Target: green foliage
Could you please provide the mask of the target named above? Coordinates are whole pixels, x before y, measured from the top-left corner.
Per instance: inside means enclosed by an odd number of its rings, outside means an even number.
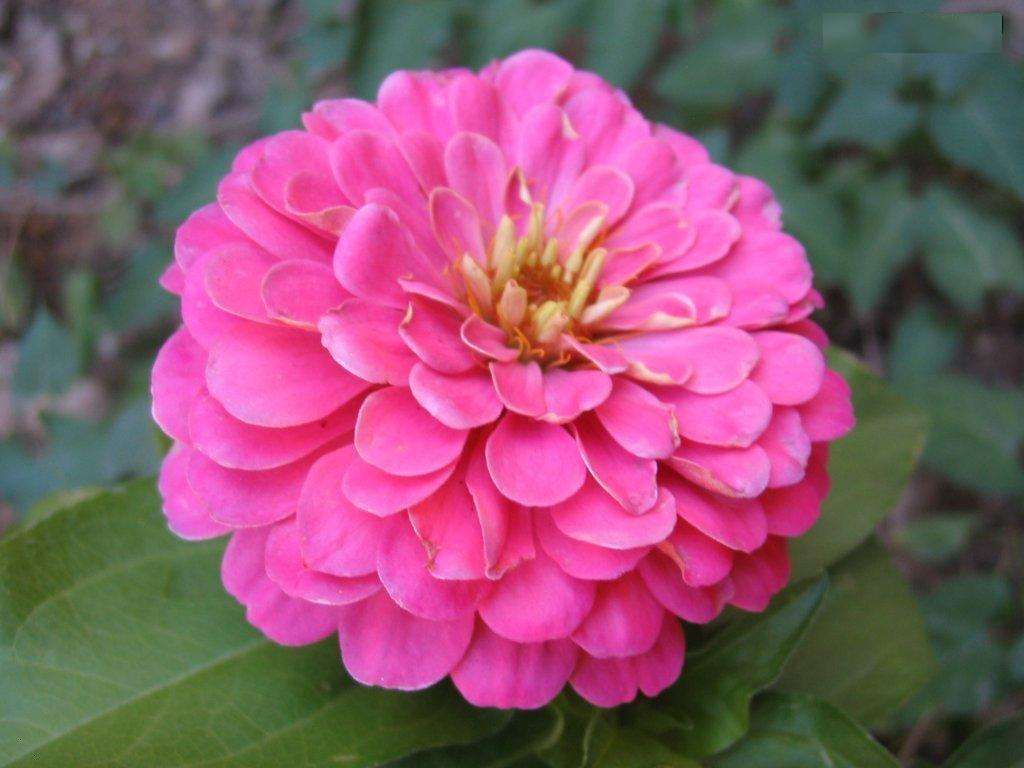
[[[942,768],[1015,768],[1024,762],[1024,715],[1019,714],[1007,720],[989,727],[976,734],[970,739],[944,764]]]
[[[40,307],[20,344],[17,365],[14,372],[12,390],[16,397],[26,398],[42,395],[59,395],[68,388],[79,372],[79,349],[72,334],[55,320],[45,308]]]

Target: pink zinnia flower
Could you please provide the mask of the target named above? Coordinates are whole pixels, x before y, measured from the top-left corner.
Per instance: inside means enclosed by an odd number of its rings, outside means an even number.
[[[759,612],[789,578],[786,540],[812,526],[828,488],[827,445],[853,426],[849,389],[822,358],[826,337],[807,317],[821,302],[802,246],[780,230],[780,209],[765,184],[715,165],[695,139],[643,119],[622,93],[546,51],[524,51],[481,71],[397,72],[384,81],[375,104],[352,99],[322,101],[303,117],[304,128],[263,139],[241,151],[219,188],[217,202],[199,210],[180,228],[164,286],[181,297],[183,325],[162,348],[153,371],[154,417],[175,441],[159,480],[171,529],[186,538],[232,534],[223,562],[224,585],[247,609],[248,620],[280,644],[307,644],[337,632],[345,668],[361,683],[401,689],[427,687],[449,675],[470,703],[531,709],[549,702],[567,683],[596,705],[609,706],[657,693],[676,680],[684,663],[681,621],[707,623],[727,604]]]

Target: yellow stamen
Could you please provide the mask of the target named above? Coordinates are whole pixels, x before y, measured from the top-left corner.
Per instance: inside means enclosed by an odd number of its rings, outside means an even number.
[[[585,259],[580,275],[573,290],[569,301],[568,312],[570,317],[577,317],[583,310],[603,266],[607,253],[605,248],[597,248],[590,252]]]

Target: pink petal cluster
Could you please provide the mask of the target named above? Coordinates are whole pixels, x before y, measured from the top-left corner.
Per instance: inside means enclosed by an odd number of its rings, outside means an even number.
[[[788,580],[787,540],[812,526],[828,489],[827,446],[854,424],[848,386],[823,360],[824,333],[806,318],[821,303],[803,247],[780,229],[780,209],[764,183],[717,166],[695,139],[643,119],[622,93],[550,53],[526,50],[481,71],[397,72],[384,81],[375,104],[349,98],[319,102],[303,118],[304,129],[274,135],[241,150],[212,204],[194,213],[180,228],[163,285],[181,298],[183,325],[161,349],[152,376],[154,418],[174,441],[159,480],[170,527],[186,539],[231,534],[222,569],[224,585],[246,607],[248,620],[279,644],[305,644],[338,633],[344,666],[361,683],[405,690],[423,688],[449,676],[468,701],[481,706],[532,708],[547,703],[567,684],[600,707],[656,694],[678,679],[684,660],[683,622],[708,623],[728,604],[759,612]]]

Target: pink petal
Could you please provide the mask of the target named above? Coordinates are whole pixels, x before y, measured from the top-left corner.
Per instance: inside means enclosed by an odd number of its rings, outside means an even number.
[[[268,271],[279,260],[265,251],[254,246],[232,246],[218,251],[207,260],[204,271],[204,287],[213,304],[223,311],[247,319],[266,322],[268,318],[261,296],[262,282]]]
[[[218,203],[231,222],[264,249],[279,259],[310,258],[328,262],[330,258],[331,241],[314,233],[303,225],[293,221],[270,208],[250,187],[248,175],[244,173],[230,173],[220,183],[217,193]]]
[[[593,364],[601,371],[608,374],[624,373],[629,367],[629,360],[615,347],[598,344],[589,344],[580,342],[574,337],[565,333],[562,337],[562,342]]]
[[[563,424],[574,420],[583,413],[597,407],[607,399],[612,390],[612,379],[604,372],[584,369],[576,370],[568,370],[561,368],[553,368],[544,372],[543,381],[545,405],[545,413],[541,418],[552,423]]]
[[[163,503],[163,511],[170,529],[179,537],[190,540],[202,540],[222,535],[232,530],[211,518],[208,508],[203,501],[192,489],[187,480],[187,469],[192,451],[189,447],[181,443],[175,443],[164,459],[159,473],[158,487]]]
[[[322,343],[335,361],[352,374],[368,382],[402,385],[407,383],[410,370],[417,361],[400,336],[398,331],[402,316],[401,310],[354,298],[322,316],[319,322]]]
[[[766,491],[760,498],[766,516],[768,532],[772,535],[790,537],[801,536],[811,528],[820,516],[822,496],[811,479],[806,479],[791,486]]]
[[[851,390],[845,380],[838,373],[826,369],[819,392],[810,400],[799,407],[799,411],[804,430],[812,441],[833,441],[847,434],[856,424],[851,399]]]
[[[678,563],[681,567],[683,580],[689,585],[695,587],[709,586],[719,582],[729,575],[733,561],[733,551],[702,533],[684,521],[680,521],[672,535],[666,543],[671,551],[662,550],[674,558],[678,558]]]
[[[638,457],[621,447],[594,418],[588,416],[576,421],[575,432],[582,457],[593,478],[629,513],[639,515],[651,509],[657,501],[657,461]]]
[[[655,243],[646,243],[638,246],[616,249],[609,252],[606,263],[599,276],[596,284],[599,289],[614,285],[624,285],[630,283],[634,278],[660,259],[662,254],[661,247]]]
[[[569,640],[565,639],[534,643],[519,643],[508,640],[490,631],[484,623],[478,621],[471,645],[462,660],[451,672],[452,681],[466,699],[474,706],[525,709],[535,709],[548,703],[559,693],[571,674],[577,658],[577,647]]]
[[[484,135],[498,145],[502,145],[509,140],[514,129],[511,115],[499,90],[491,83],[473,74],[457,75],[449,87],[448,94],[453,123],[456,130]]]
[[[390,387],[372,392],[364,401],[359,413],[355,430],[355,446],[361,457],[369,463],[389,473],[402,476],[424,475],[446,466],[459,456],[467,436],[467,430],[455,430],[440,423],[418,404],[407,388]]]
[[[586,476],[586,469],[575,442],[562,427],[545,422],[532,420],[510,413],[504,416],[486,442],[486,459],[488,468],[496,486],[507,498],[527,506],[550,506],[569,498],[582,486]]]
[[[158,282],[162,288],[172,294],[180,297],[184,290],[185,284],[185,273],[178,264],[172,262],[158,278]]]
[[[424,257],[418,254],[408,232],[391,209],[377,204],[369,204],[359,209],[339,239],[334,254],[334,271],[340,283],[355,296],[388,306],[405,309],[407,299],[398,279],[409,277],[429,283],[435,282],[435,277]]]
[[[753,335],[761,351],[761,361],[751,375],[751,379],[757,383],[774,403],[782,405],[799,405],[812,399],[821,388],[825,372],[825,361],[820,349],[809,340],[799,335],[776,331],[765,331]]]
[[[640,690],[648,697],[654,697],[676,682],[682,670],[685,654],[685,639],[680,623],[673,618],[666,616],[662,624],[661,632],[655,645],[648,651],[633,658]]]
[[[672,187],[681,183],[682,173],[670,144],[660,139],[654,137],[635,142],[623,154],[619,162],[620,167],[632,178],[635,186],[635,197],[634,204],[638,209],[660,198]]]
[[[400,131],[421,130],[445,136],[451,132],[451,118],[443,91],[444,81],[441,75],[431,72],[415,72],[400,70],[389,75],[380,86],[377,97],[377,105],[394,127]]]
[[[727,283],[721,279],[705,276],[690,276],[669,278],[631,287],[631,295],[624,308],[634,303],[642,304],[666,296],[676,297],[688,307],[692,307],[693,311],[691,315],[692,322],[698,325],[704,325],[726,317],[729,313],[731,305],[731,292]]]
[[[770,461],[764,449],[757,445],[744,448],[718,448],[684,440],[675,454],[667,460],[668,465],[694,483],[722,495],[737,498],[754,498],[767,487],[771,469]]]
[[[580,696],[595,706],[609,708],[630,702],[635,698],[638,688],[636,668],[631,658],[617,658],[599,659],[584,653],[579,658],[570,681],[573,688]]]
[[[287,427],[316,421],[330,414],[367,388],[368,383],[352,376],[334,363],[315,337],[295,330],[254,326],[245,333],[223,339],[211,350],[206,367],[205,379],[208,390],[235,418],[252,425],[268,427]]]
[[[590,87],[573,94],[566,100],[565,109],[586,147],[588,160],[592,163],[604,163],[616,161],[627,147],[650,135],[650,124],[619,95],[606,88]]]
[[[461,132],[448,141],[444,151],[444,166],[450,187],[471,203],[478,213],[487,230],[496,225],[504,210],[504,198],[507,179],[507,172],[504,155],[494,142],[481,134]]]
[[[175,261],[181,269],[187,272],[198,262],[199,258],[225,246],[234,244],[251,245],[252,241],[237,227],[229,219],[217,203],[211,203],[193,212],[175,233],[174,252]]]
[[[669,261],[683,254],[692,244],[696,236],[695,228],[686,220],[678,206],[665,202],[656,202],[632,211],[609,235],[604,244],[608,249],[630,249],[653,243],[661,248],[660,257],[662,261]]]
[[[505,638],[520,642],[537,642],[568,637],[579,625],[590,611],[595,597],[595,583],[572,578],[560,569],[542,550],[538,550],[535,558],[522,563],[498,580],[490,594],[479,606],[480,616],[490,629]]]
[[[320,137],[304,131],[284,131],[269,138],[263,145],[261,156],[250,172],[253,188],[267,204],[282,213],[288,213],[287,196],[286,192],[291,181],[300,174],[304,179],[306,187],[315,187],[321,194],[321,208],[346,205],[348,201],[335,184],[331,174],[328,159],[329,143]]]
[[[535,107],[525,116],[520,131],[517,152],[518,163],[535,198],[553,208],[557,208],[583,170],[585,159],[585,148],[570,124],[568,118],[560,108],[552,104],[543,104]]]
[[[734,205],[739,195],[738,179],[730,170],[711,162],[694,165],[687,169],[686,174],[687,189],[686,202],[686,212],[692,216],[706,210],[727,210]]]
[[[614,581],[604,582],[598,585],[595,601],[589,614],[573,634],[572,639],[586,652],[592,656],[600,658],[633,656],[651,649],[659,637],[665,611],[647,589],[639,576],[634,573],[630,573]]]
[[[273,429],[246,424],[235,419],[213,398],[204,394],[197,398],[189,412],[189,433],[194,447],[223,467],[248,470],[265,470],[288,464],[305,456],[332,440],[350,433],[354,427],[357,408],[351,403],[317,421],[282,429]]]
[[[359,99],[346,98],[342,99],[327,99],[316,102],[311,111],[303,114],[302,121],[307,130],[331,141],[352,130],[365,129],[386,133],[390,133],[393,129],[385,117],[374,105]]]
[[[782,589],[788,581],[790,572],[790,564],[785,539],[770,536],[763,547],[751,554],[737,556],[731,577],[734,593],[730,599],[730,603],[744,610],[756,612],[763,611],[768,605],[772,597]]]
[[[586,203],[593,201],[604,203],[607,207],[605,226],[609,228],[615,225],[630,207],[634,192],[633,180],[626,174],[616,168],[604,165],[592,165],[578,177],[569,191],[563,205],[564,210],[571,211]]]
[[[293,646],[309,644],[325,638],[336,630],[338,608],[316,604],[287,596],[265,573],[264,556],[269,528],[263,528],[252,531],[239,531],[233,535],[225,551],[221,568],[222,580],[226,590],[246,607],[246,618],[270,639],[279,644]]]
[[[505,103],[509,105],[516,114],[522,116],[533,106],[553,101],[560,95],[567,86],[573,73],[572,65],[551,53],[541,50],[532,49],[521,51],[503,60],[497,70],[495,81]]]
[[[676,274],[693,270],[712,264],[722,259],[739,239],[742,231],[739,222],[732,216],[722,211],[710,210],[699,213],[692,221],[696,236],[692,245],[681,254],[673,258],[663,260],[651,273],[659,276]]]
[[[429,572],[436,578],[450,580],[468,580],[485,578],[484,545],[481,528],[472,497],[467,489],[463,477],[456,476],[448,480],[438,491],[409,509],[409,518],[421,542],[427,551]]]
[[[248,334],[255,323],[224,311],[216,306],[210,298],[205,287],[205,267],[216,253],[202,255],[193,268],[186,274],[185,285],[181,299],[181,313],[184,326],[197,343],[207,349],[212,348],[223,338],[238,334]]]
[[[715,394],[727,391],[739,385],[750,373],[758,362],[759,354],[758,346],[748,334],[740,330],[723,326],[709,326],[646,334],[619,343],[620,349],[634,362],[641,363],[647,370],[663,374],[672,381],[658,382],[682,384],[691,390],[703,394]],[[688,377],[681,377],[688,366],[693,373]]]
[[[689,298],[684,295],[665,292],[662,292],[637,299],[634,293],[627,301],[598,323],[599,328],[609,331],[658,331],[683,327],[694,324],[696,320],[697,309]]]
[[[486,595],[490,588],[490,581],[442,580],[432,575],[429,570],[429,556],[406,516],[399,513],[387,519],[378,551],[378,576],[391,598],[401,607],[419,617],[441,621],[473,614],[474,609]]]
[[[344,473],[343,488],[344,495],[359,508],[379,517],[387,516],[408,508],[431,495],[451,476],[457,462],[452,463],[434,472],[418,476],[404,477],[389,474],[367,463],[356,454]]]
[[[704,624],[716,618],[731,595],[731,585],[726,581],[714,586],[701,588],[689,586],[684,582],[680,568],[674,561],[659,551],[652,551],[638,566],[638,572],[647,587],[657,600],[670,612],[691,623]]]
[[[452,261],[456,261],[464,254],[470,254],[478,263],[485,264],[486,258],[481,219],[475,207],[464,197],[448,187],[439,187],[430,192],[429,207],[432,230],[437,241]]]
[[[755,295],[764,291],[766,287],[779,292],[788,303],[795,303],[804,297],[811,287],[812,272],[803,247],[791,236],[771,230],[747,230],[727,257],[708,268],[709,273],[727,280],[736,291],[745,290]]]
[[[545,413],[546,407],[544,385],[544,377],[537,362],[531,360],[525,363],[520,361],[502,362],[490,362],[489,367],[495,392],[502,403],[510,410],[526,416],[538,417]]]
[[[358,207],[367,202],[366,193],[370,190],[380,188],[389,189],[406,201],[422,201],[422,195],[418,183],[409,166],[393,141],[382,133],[360,129],[346,132],[330,146],[330,164],[336,181],[345,197]]]
[[[473,449],[468,462],[465,480],[467,488],[472,496],[482,534],[487,578],[498,579],[508,570],[515,567],[522,561],[532,559],[535,555],[531,512],[510,501],[497,490],[487,468],[483,445],[482,441]]]
[[[301,488],[297,505],[297,522],[300,530],[302,559],[307,566],[321,572],[342,577],[354,577],[375,573],[378,544],[383,532],[383,523],[379,518],[354,506],[343,492],[343,476],[357,458],[351,445],[322,455],[309,469]]]
[[[304,561],[300,547],[301,537],[298,523],[294,520],[287,520],[272,527],[266,543],[266,570],[268,577],[290,596],[321,605],[345,605],[362,600],[380,590],[380,583],[375,575],[347,578],[339,577],[311,570]]]
[[[733,287],[733,301],[731,310],[726,322],[730,325],[740,328],[754,330],[784,323],[788,318],[791,307],[783,295],[770,287],[759,285]]]
[[[197,451],[192,453],[187,470],[188,483],[203,501],[216,521],[235,528],[263,526],[285,518],[296,511],[297,500],[306,474],[316,457],[306,458],[288,465],[265,471],[249,471],[223,468]]]
[[[653,134],[670,145],[676,158],[685,169],[696,165],[700,165],[710,162],[710,157],[708,151],[700,141],[684,133],[664,124],[655,124]]]
[[[538,541],[545,551],[558,565],[564,571],[571,576],[587,580],[604,580],[615,579],[632,570],[648,551],[648,546],[622,550],[611,549],[580,541],[569,537],[562,533],[552,521],[550,515],[539,511],[534,517]]]
[[[777,407],[768,428],[758,441],[758,445],[765,450],[771,465],[769,487],[780,487],[794,484],[803,478],[811,450],[811,443],[803,428],[799,414],[795,408]]]
[[[702,395],[682,387],[663,387],[657,389],[657,398],[674,407],[680,433],[685,438],[696,442],[724,447],[746,447],[752,444],[767,428],[772,416],[772,405],[761,389],[750,381],[744,381],[728,392],[712,395]]]
[[[642,458],[664,458],[673,454],[679,444],[678,427],[672,407],[662,402],[639,384],[623,378],[616,378],[610,395],[606,401],[595,409],[595,413],[603,426],[620,445],[632,454]]]
[[[503,407],[497,396],[490,376],[484,371],[477,369],[454,375],[442,374],[420,362],[413,367],[409,377],[409,389],[419,404],[441,423],[454,429],[469,429],[491,423],[502,413]]]
[[[446,620],[428,620],[404,611],[382,592],[362,602],[342,608],[339,612],[338,632],[343,662],[349,674],[357,681],[365,685],[404,690],[417,690],[428,687],[444,678],[463,657],[473,635],[473,614],[468,614]]]
[[[329,310],[342,304],[349,295],[337,282],[331,269],[327,265],[312,261],[297,259],[278,263],[268,271],[262,281],[261,296],[266,313],[271,318],[292,326],[309,330],[315,330],[320,317]]]
[[[477,362],[472,352],[460,339],[461,318],[447,307],[415,296],[410,298],[406,313],[397,331],[404,342],[424,363],[440,373],[457,374],[469,371]]]
[[[401,134],[397,139],[399,148],[424,191],[428,193],[438,186],[444,186],[447,182],[444,167],[444,146],[437,136],[421,130],[410,130]]]
[[[476,315],[470,315],[464,322],[460,330],[460,335],[464,343],[484,356],[503,362],[509,362],[517,359],[519,355],[518,350],[508,347],[505,332]]]
[[[551,516],[558,528],[569,537],[585,542],[612,549],[624,550],[658,543],[667,537],[674,528],[676,519],[674,498],[666,491],[662,490],[654,507],[646,513],[639,515],[629,513],[593,481],[588,481],[578,494],[551,509]]]
[[[702,491],[670,472],[664,472],[661,481],[676,499],[676,511],[682,519],[709,537],[734,550],[749,552],[761,546],[766,538],[766,524],[764,512],[757,500],[732,500]]]
[[[179,328],[164,344],[158,353],[151,375],[152,416],[161,429],[173,439],[187,443],[189,439],[187,416],[192,403],[202,392],[204,385],[203,374],[206,361],[206,353],[196,342],[186,328]]]

